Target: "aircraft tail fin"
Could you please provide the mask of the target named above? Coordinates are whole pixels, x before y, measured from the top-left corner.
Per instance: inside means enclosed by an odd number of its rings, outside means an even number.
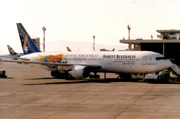
[[[10,55],[17,55],[17,53],[11,48],[13,47],[11,47],[8,45],[7,45]]]
[[[72,52],[72,50],[68,47],[66,47],[68,51],[68,52]]]
[[[18,30],[21,43],[24,54],[28,54],[36,52],[40,52],[40,51],[36,46],[30,37],[26,30],[21,23],[17,23],[17,28]]]

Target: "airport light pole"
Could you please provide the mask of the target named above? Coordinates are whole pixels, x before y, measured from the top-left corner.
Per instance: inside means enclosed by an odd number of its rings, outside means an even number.
[[[43,50],[45,53],[45,34],[46,28],[44,27],[42,28],[43,32]]]
[[[95,35],[93,35],[93,51],[95,51]]]
[[[153,35],[151,35],[151,40],[153,40]]]
[[[128,40],[130,40],[130,32],[131,28],[128,24],[127,29],[128,27]],[[129,50],[131,50],[131,44],[129,42]]]

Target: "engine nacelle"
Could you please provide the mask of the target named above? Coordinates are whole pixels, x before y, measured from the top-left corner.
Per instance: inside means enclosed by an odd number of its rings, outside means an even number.
[[[79,79],[88,77],[90,74],[90,70],[84,66],[75,66],[69,73],[75,78]]]

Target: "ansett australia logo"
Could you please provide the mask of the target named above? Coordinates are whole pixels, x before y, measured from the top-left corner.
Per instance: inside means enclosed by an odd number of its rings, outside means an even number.
[[[103,55],[103,58],[127,58],[132,59],[137,57],[134,55]]]

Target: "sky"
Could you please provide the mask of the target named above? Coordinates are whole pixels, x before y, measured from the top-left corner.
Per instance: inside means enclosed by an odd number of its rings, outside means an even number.
[[[75,44],[75,46],[80,47],[82,42],[87,42],[92,43],[94,34],[96,37],[96,44],[102,44],[108,46],[123,46],[119,43],[119,39],[128,38],[128,34],[127,25],[131,25],[131,39],[143,38],[144,39],[150,39],[152,34],[154,39],[156,39],[158,34],[156,31],[158,29],[180,29],[180,17],[178,12],[180,11],[180,0],[5,0],[0,2],[0,54],[8,53],[7,46],[8,45],[12,46],[14,50],[18,52],[22,52],[22,50],[16,25],[16,23],[22,23],[25,28],[31,37],[40,37],[42,44],[43,38],[43,34],[42,27],[45,26],[47,30],[46,31],[46,44],[49,48],[45,51],[52,50],[58,50],[62,48],[53,46],[52,42],[59,43],[67,42],[70,44],[76,42],[80,45]],[[91,45],[86,47],[92,47]]]

